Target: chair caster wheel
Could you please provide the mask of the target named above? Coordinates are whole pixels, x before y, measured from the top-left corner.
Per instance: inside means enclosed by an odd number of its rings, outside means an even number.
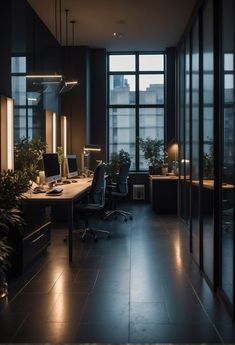
[[[125,218],[124,221],[127,222],[127,218]]]
[[[111,237],[109,233],[107,236],[108,239],[111,239]]]
[[[63,242],[67,243],[67,237],[64,237]]]
[[[130,220],[133,220],[133,217],[131,215]]]
[[[96,236],[94,239],[94,242],[98,242],[98,238]]]

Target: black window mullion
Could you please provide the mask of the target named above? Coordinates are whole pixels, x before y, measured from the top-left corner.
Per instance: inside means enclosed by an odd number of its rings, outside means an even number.
[[[139,171],[139,54],[136,54],[136,170]]]

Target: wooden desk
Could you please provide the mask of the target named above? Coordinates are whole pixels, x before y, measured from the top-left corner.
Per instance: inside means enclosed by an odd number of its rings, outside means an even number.
[[[85,178],[83,179],[79,179],[77,183],[66,184],[59,186],[64,189],[62,195],[56,196],[47,195],[44,193],[38,194],[34,194],[30,192],[24,194],[25,198],[23,202],[25,205],[30,204],[30,205],[34,204],[39,205],[64,205],[67,207],[68,217],[68,240],[69,258],[69,262],[72,262],[73,250],[73,240],[72,235],[73,237],[74,221],[73,212],[74,202],[78,199],[82,197],[90,188],[91,184],[91,178]]]
[[[154,210],[158,213],[169,213],[176,214],[177,210],[178,180],[179,180],[178,176],[174,176],[149,175],[150,183],[150,198],[153,210]]]

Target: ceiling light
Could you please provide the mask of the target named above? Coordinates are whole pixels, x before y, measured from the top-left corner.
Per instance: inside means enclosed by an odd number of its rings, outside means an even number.
[[[37,98],[34,98],[28,97],[28,101],[35,102],[37,101]]]
[[[117,32],[113,32],[112,36],[116,38],[121,38],[125,35],[123,33]]]
[[[77,85],[78,83],[78,81],[65,81],[65,86],[73,85]]]
[[[58,79],[62,79],[62,75],[53,74],[51,75],[47,74],[49,75],[46,74],[44,75],[26,75],[26,78],[36,79],[39,78],[43,79],[44,78],[49,78],[47,79],[53,78],[54,80],[54,78]]]

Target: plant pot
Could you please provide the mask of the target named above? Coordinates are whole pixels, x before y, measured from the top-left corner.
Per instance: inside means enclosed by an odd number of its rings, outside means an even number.
[[[160,175],[161,171],[160,167],[154,166],[149,166],[149,174],[152,175]]]
[[[167,175],[168,173],[168,167],[162,167],[161,170],[162,175]]]
[[[6,282],[6,277],[4,272],[0,267],[0,299],[3,298],[5,298],[8,294],[8,284]]]

